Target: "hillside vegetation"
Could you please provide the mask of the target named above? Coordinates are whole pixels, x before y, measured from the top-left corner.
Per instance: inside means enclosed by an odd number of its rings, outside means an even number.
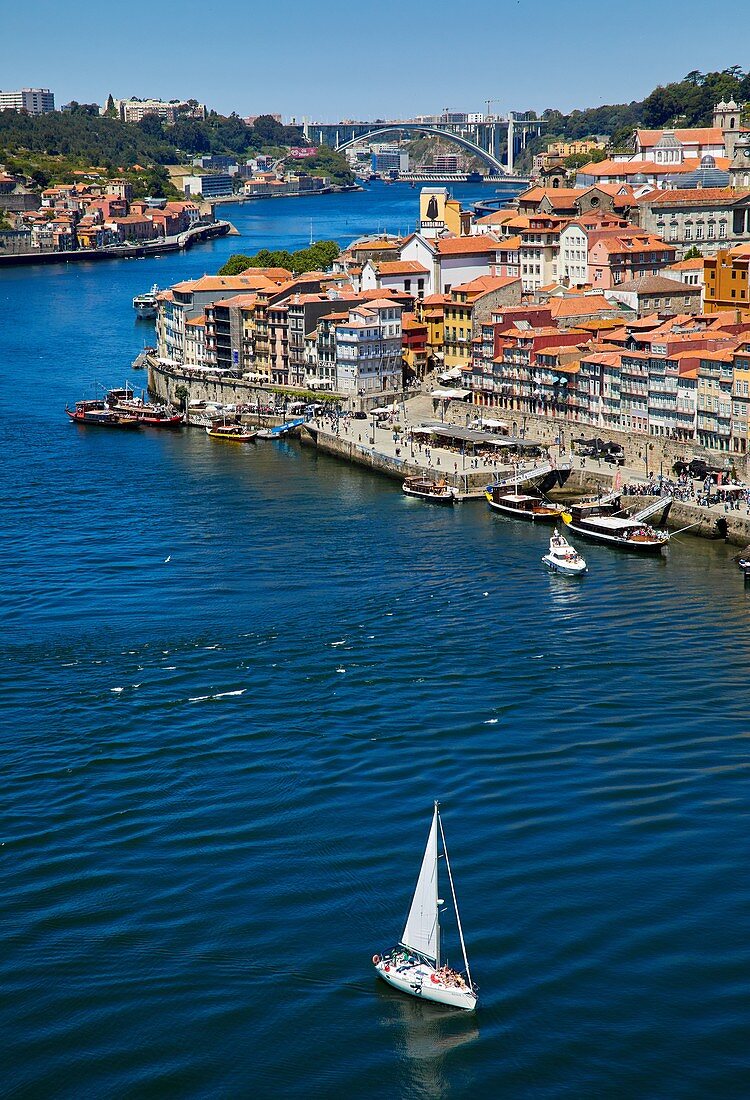
[[[253,256],[234,254],[219,270],[218,275],[237,275],[251,268],[281,267],[296,274],[314,271],[326,271],[341,252],[337,242],[327,240],[314,242],[310,247],[291,253],[286,250],[274,250],[262,249]]]
[[[546,109],[539,117],[547,122],[542,137],[531,142],[520,163],[529,163],[532,155],[557,139],[580,139],[596,135],[609,135],[611,145],[616,148],[625,146],[635,128],[697,127],[710,126],[714,107],[719,101],[733,99],[740,104],[750,102],[750,75],[736,65],[720,72],[704,73],[694,69],[680,81],[658,86],[643,100],[572,111],[565,114],[553,108]]]

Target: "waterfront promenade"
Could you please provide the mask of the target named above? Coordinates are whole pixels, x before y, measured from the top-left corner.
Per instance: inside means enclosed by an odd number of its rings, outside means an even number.
[[[485,485],[497,479],[511,477],[517,472],[521,486],[530,472],[539,466],[540,459],[531,458],[512,463],[490,456],[487,447],[475,457],[450,447],[415,441],[421,427],[438,422],[430,416],[431,402],[426,395],[397,403],[387,419],[370,416],[366,421],[349,415],[320,417],[310,423],[309,441],[327,453],[397,480],[419,475],[445,480],[458,489],[460,500],[483,500]],[[551,490],[550,496],[556,499],[576,499],[622,488],[625,507],[639,507],[646,496],[659,491],[659,480],[654,477],[644,478],[644,471],[631,466],[615,466],[598,459],[569,453],[558,443],[543,449],[551,467],[571,468],[563,488]],[[726,530],[726,540],[743,547],[750,543],[750,505],[746,494],[733,502],[719,498],[714,503],[703,502],[700,482],[694,482],[692,494],[686,491],[672,503],[668,525],[673,530],[689,529],[693,535],[711,538],[724,537],[722,531]],[[469,407],[466,417],[468,422],[476,410]],[[715,496],[722,498],[718,487]]]

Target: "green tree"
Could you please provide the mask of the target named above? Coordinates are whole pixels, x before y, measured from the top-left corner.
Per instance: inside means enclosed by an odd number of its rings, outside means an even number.
[[[105,116],[111,118],[117,118],[118,116],[117,111],[112,93],[110,92],[107,98],[105,110]]]
[[[262,249],[253,256],[242,254],[234,254],[220,269],[218,275],[237,275],[252,268],[267,268],[272,267],[283,268],[297,274],[319,270],[328,270],[340,253],[340,249],[336,241],[327,240],[316,242],[308,248],[292,253],[286,250],[274,250]]]
[[[702,254],[700,250],[694,245],[685,253],[684,259],[687,260],[702,258]]]

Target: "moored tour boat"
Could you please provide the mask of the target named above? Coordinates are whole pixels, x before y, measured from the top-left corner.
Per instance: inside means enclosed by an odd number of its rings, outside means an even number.
[[[543,556],[541,560],[550,571],[573,576],[581,575],[587,572],[587,565],[584,559],[557,529],[555,528],[550,540],[548,553]]]
[[[402,491],[407,495],[416,497],[435,503],[450,506],[454,504],[457,498],[457,491],[446,483],[444,479],[436,481],[424,476],[408,477],[402,485]]]
[[[378,976],[395,988],[411,996],[457,1008],[473,1010],[477,1002],[476,989],[472,982],[439,808],[436,800],[426,847],[406,924],[399,944],[385,955],[374,954],[372,961]],[[451,890],[465,969],[464,974],[455,971],[440,962],[440,907],[444,903],[438,895],[438,847],[440,841]]]
[[[491,508],[509,516],[535,522],[545,522],[552,523],[559,519],[563,511],[562,506],[547,501],[539,493],[521,492],[516,489],[495,485],[488,485],[485,491],[485,495],[488,503]]]
[[[65,412],[73,423],[113,428],[132,429],[141,427],[139,421],[134,417],[117,412],[109,408],[104,400],[96,399],[76,402],[74,409],[65,408]]]
[[[215,423],[206,427],[206,431],[209,437],[213,439],[239,443],[254,442],[257,435],[256,431],[244,425],[237,423]]]
[[[158,284],[153,284],[150,291],[134,296],[132,303],[134,308],[139,319],[148,319],[156,317],[158,306],[157,296],[159,292]]]
[[[662,522],[666,520],[672,501],[671,497],[662,499],[642,509],[632,516],[623,515],[620,506],[620,499],[616,497],[605,501],[590,501],[571,506],[562,516],[564,523],[573,531],[587,539],[641,553],[659,554],[668,543],[670,536],[668,531],[654,528],[646,520],[656,512],[663,511]]]
[[[122,390],[109,390],[107,397],[107,404],[115,412],[134,417],[145,425],[155,427],[173,429],[179,429],[184,421],[183,415],[176,410],[170,405],[156,405],[139,398],[134,398],[132,392],[126,388]]]

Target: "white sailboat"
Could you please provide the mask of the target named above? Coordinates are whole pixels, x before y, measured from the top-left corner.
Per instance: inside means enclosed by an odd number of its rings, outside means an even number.
[[[463,1009],[473,1010],[478,1002],[470,971],[438,803],[435,800],[433,817],[418,879],[404,930],[398,946],[385,956],[374,955],[372,960],[378,975],[392,986],[412,996]],[[465,969],[462,974],[441,964],[439,911],[443,901],[438,895],[438,832],[441,841],[455,912]]]

